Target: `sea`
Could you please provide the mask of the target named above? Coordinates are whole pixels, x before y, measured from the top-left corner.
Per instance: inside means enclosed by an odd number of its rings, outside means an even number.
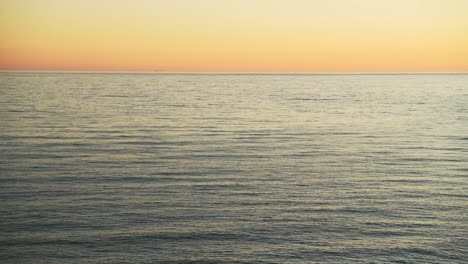
[[[468,74],[234,74],[6,72],[0,75],[0,263],[7,263],[395,263],[468,263]]]

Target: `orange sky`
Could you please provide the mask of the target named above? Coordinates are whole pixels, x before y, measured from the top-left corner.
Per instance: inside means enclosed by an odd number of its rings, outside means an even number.
[[[240,0],[232,1],[210,0],[79,0],[1,0],[0,5],[0,70],[154,71],[235,72],[468,72],[468,0]]]

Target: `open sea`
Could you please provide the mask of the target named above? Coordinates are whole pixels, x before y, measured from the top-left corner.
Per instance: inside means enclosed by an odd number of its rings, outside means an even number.
[[[0,263],[11,263],[353,263],[468,263],[468,74],[200,74],[25,73],[3,72],[0,76]]]

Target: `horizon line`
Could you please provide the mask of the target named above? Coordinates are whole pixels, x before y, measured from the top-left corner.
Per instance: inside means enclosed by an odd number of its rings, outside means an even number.
[[[426,75],[437,74],[456,75],[458,74],[463,75],[468,74],[468,72],[448,71],[427,72],[423,71],[407,72],[376,71],[360,72],[305,72],[301,71],[295,72],[282,71],[276,72],[262,72],[240,71],[239,72],[233,71],[96,71],[92,70],[88,71],[82,70],[0,70],[0,73],[36,73],[40,74],[55,73],[78,74],[153,74],[158,75],[171,74],[175,75],[190,74],[197,75],[195,74],[205,75],[216,74],[223,75],[221,74],[230,75]]]

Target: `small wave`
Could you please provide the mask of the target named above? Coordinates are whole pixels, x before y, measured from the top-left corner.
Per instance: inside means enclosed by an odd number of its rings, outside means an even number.
[[[292,98],[287,100],[296,101],[332,101],[337,100],[339,99],[331,98]]]

